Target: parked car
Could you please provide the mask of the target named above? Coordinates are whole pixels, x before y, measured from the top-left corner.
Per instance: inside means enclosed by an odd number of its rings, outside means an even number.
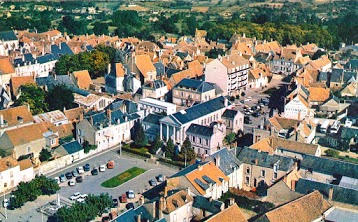
[[[88,164],[85,164],[83,168],[85,169],[83,170],[87,172],[90,171],[90,164],[86,163]]]
[[[57,183],[58,184],[62,183],[61,182],[59,177],[55,177],[54,179]]]
[[[113,208],[118,207],[118,199],[113,199],[112,202],[112,206]]]
[[[129,199],[134,199],[135,198],[135,194],[133,190],[129,190],[127,193],[128,200]]]
[[[161,174],[159,174],[157,178],[158,180],[158,182],[163,182],[164,180],[164,176]]]
[[[60,177],[60,182],[65,182],[66,180],[66,178],[64,174],[60,175],[59,179]]]
[[[132,203],[127,203],[126,205],[126,209],[130,210],[128,209],[134,209],[134,204]]]
[[[69,186],[75,186],[76,184],[75,180],[70,180],[68,183]]]
[[[114,167],[114,161],[112,160],[108,162],[107,165],[108,170],[109,169],[113,169]]]
[[[83,176],[79,176],[77,177],[76,178],[76,182],[78,183],[82,183],[83,181]]]
[[[252,97],[247,97],[247,98],[243,100],[246,102],[248,102],[252,100]]]
[[[80,196],[76,201],[80,203],[84,203],[88,196],[87,194],[84,194],[80,195]]]
[[[262,114],[258,111],[257,111],[253,113],[252,116],[257,117],[258,117]]]
[[[122,203],[126,203],[127,201],[127,195],[126,194],[122,194],[119,198],[120,202]]]
[[[73,170],[72,173],[73,177],[76,177],[80,175],[78,173],[77,170]]]
[[[73,176],[71,172],[67,172],[65,175],[67,179],[70,179],[68,180],[72,179]]]
[[[155,179],[151,179],[149,182],[150,186],[156,186],[157,185],[157,181]]]
[[[81,197],[81,193],[80,192],[76,192],[70,196],[69,199],[73,201],[76,200]]]
[[[102,217],[102,222],[110,222],[111,220],[109,216],[106,216]]]
[[[98,170],[96,168],[92,170],[91,173],[93,175],[98,175]]]
[[[8,199],[4,199],[3,202],[3,207],[6,208],[10,205],[10,201]]]
[[[104,165],[100,165],[99,168],[99,172],[105,172],[106,168],[107,167],[103,164]]]
[[[79,174],[83,174],[85,172],[83,167],[81,166],[80,165],[77,169],[77,171]]]

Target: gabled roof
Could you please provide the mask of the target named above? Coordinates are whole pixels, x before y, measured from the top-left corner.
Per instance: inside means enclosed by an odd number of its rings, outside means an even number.
[[[124,213],[120,215],[112,221],[119,222],[138,222],[137,219],[137,218],[140,213],[142,221],[143,220],[146,220],[156,222],[166,222],[166,220],[156,220],[152,217],[144,206],[139,206],[139,207],[125,211]]]
[[[242,56],[238,55],[229,55],[231,56],[226,56],[221,58],[221,63],[228,69],[230,69],[245,65],[249,65],[250,64],[249,61]]]
[[[19,162],[11,156],[7,156],[7,157],[0,158],[0,172],[2,172],[17,166],[19,165]]]
[[[15,34],[14,31],[2,31],[4,32],[0,32],[0,39],[6,41],[11,41],[18,40],[18,39]]]
[[[156,71],[156,69],[151,60],[149,56],[147,55],[136,55],[135,58],[135,63],[137,67],[141,73],[145,78],[148,77],[147,73]]]
[[[22,85],[31,84],[35,84],[34,77],[32,76],[20,76],[18,77],[11,77],[10,83],[11,85],[12,92],[16,97],[19,93],[19,90]]]
[[[89,89],[91,84],[93,84],[92,80],[89,74],[88,70],[82,70],[80,71],[75,71],[74,70],[73,75],[77,84],[78,88],[87,90]]]
[[[225,118],[234,119],[235,117],[239,112],[239,111],[231,109],[226,109],[223,114],[222,117],[223,118]]]
[[[165,74],[165,67],[163,63],[162,62],[158,62],[153,64],[155,66],[157,74],[157,76],[161,76]]]
[[[206,212],[211,212],[209,213],[215,214],[219,213],[224,206],[224,203],[217,200],[215,200],[203,197],[203,196],[198,195],[194,197],[194,199],[193,208],[197,208],[202,210]]]
[[[0,57],[0,75],[7,74],[11,74],[15,73],[15,69],[13,64],[11,62],[9,58],[10,57]]]
[[[329,175],[340,175],[354,178],[358,179],[358,165],[346,162],[331,159],[313,156],[311,155],[306,155],[303,159],[300,164],[300,167],[304,169],[311,169],[314,171]]]
[[[151,113],[143,119],[143,122],[151,123],[154,124],[159,125],[159,120],[165,116],[153,113]]]
[[[144,88],[155,89],[153,90],[159,89],[167,86],[166,85],[162,80],[153,80],[155,81],[151,81],[144,84],[143,87]]]
[[[201,93],[209,91],[215,89],[213,85],[207,82],[202,81],[194,79],[184,78],[174,87],[177,88],[185,88]]]
[[[249,72],[249,80],[253,79],[257,79],[262,78],[267,76],[265,72],[259,68],[253,68],[255,69],[250,69]]]
[[[163,209],[163,213],[168,214],[187,204],[191,202],[193,202],[193,197],[188,194],[185,190],[181,190],[181,191],[175,193],[167,197],[166,198],[166,206],[164,210]]]
[[[204,221],[208,222],[247,222],[247,220],[241,211],[236,203],[221,211],[221,212],[214,215],[207,220]]]
[[[186,174],[185,176],[188,180],[195,188],[199,193],[203,195],[206,194],[206,190],[211,186],[215,184],[219,186],[225,181],[227,182],[229,179],[220,169],[216,167],[214,163],[210,162],[208,162],[200,166],[196,169]]]
[[[0,110],[0,115],[4,116],[3,117],[4,122],[6,122],[8,128],[9,127],[34,122],[34,119],[31,113],[26,105],[22,105],[24,106],[19,106],[17,107]],[[0,126],[0,128],[4,128],[2,127]]]
[[[68,121],[67,117],[65,115],[62,111],[58,110],[54,110],[54,111],[47,112],[38,114],[39,115],[34,116],[34,120],[36,123],[43,122],[51,122],[64,121]]]
[[[290,170],[293,165],[293,159],[287,157],[275,155],[270,155],[269,153],[260,151],[246,147],[244,148],[239,148],[241,147],[237,148],[237,158],[242,162],[247,164],[256,165],[266,168],[273,168],[274,164],[278,164],[279,166],[279,170],[284,171],[286,172]]]
[[[324,212],[331,208],[331,204],[323,198],[323,195],[319,191],[315,191],[286,204],[276,208],[266,213],[261,217],[265,218],[260,218],[256,221],[285,222],[309,222],[314,221],[319,218],[321,218]]]
[[[84,113],[84,108],[82,107],[76,107],[78,108],[73,108],[68,110],[64,110],[64,113],[69,121],[76,120],[74,119],[79,119],[80,115]]]
[[[282,117],[276,116],[273,117],[267,120],[274,126],[277,131],[279,131],[283,129],[287,129],[285,130],[291,129],[297,127],[300,121],[295,119],[290,119]]]
[[[344,69],[341,69],[333,68],[331,72],[331,77],[330,82],[336,82],[341,83],[343,77]]]
[[[280,149],[289,151],[297,153],[300,153],[314,155],[316,154],[318,147],[318,145],[299,142],[275,137],[273,136],[269,136],[271,137],[265,138],[250,146],[250,148],[263,151],[263,152],[267,152],[271,154],[275,153],[276,149]]]
[[[118,77],[124,77],[125,73],[125,69],[123,65],[121,64],[123,63],[116,63],[115,66],[115,76]]]

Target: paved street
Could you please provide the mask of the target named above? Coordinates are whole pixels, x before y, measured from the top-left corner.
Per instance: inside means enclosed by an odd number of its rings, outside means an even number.
[[[116,150],[111,150],[94,157],[94,158],[77,163],[67,168],[48,176],[53,178],[70,171],[75,170],[78,166],[82,166],[88,163],[91,165],[91,169],[102,164],[106,164],[110,160],[115,160],[115,165],[114,169],[108,169],[104,172],[99,172],[98,176],[92,176],[89,171],[84,174],[84,179],[82,183],[78,183],[73,187],[69,187],[66,182],[60,184],[61,188],[59,193],[62,197],[67,198],[75,192],[80,192],[82,193],[99,195],[101,193],[107,193],[114,198],[118,198],[122,194],[131,189],[136,193],[141,193],[146,189],[151,188],[148,181],[160,174],[167,176],[172,175],[179,170],[164,165],[151,163],[147,162],[143,159],[139,159],[125,155],[119,156],[116,152]],[[4,221],[33,221],[35,222],[42,221],[42,217],[41,213],[34,211],[46,203],[56,199],[56,195],[51,196],[41,196],[34,202],[26,203],[21,209],[11,210],[7,210],[8,220],[4,219],[4,208],[1,208],[0,218]],[[147,170],[145,173],[123,184],[116,188],[103,188],[100,184],[104,181],[127,170],[134,166],[136,166]],[[123,209],[126,204],[120,204],[119,209]],[[47,221],[47,217],[44,214],[44,221]],[[138,201],[138,196],[137,194],[137,198],[131,201]]]

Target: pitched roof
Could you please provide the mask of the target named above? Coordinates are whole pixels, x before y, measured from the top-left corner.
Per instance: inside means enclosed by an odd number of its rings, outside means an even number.
[[[198,118],[226,107],[225,102],[226,98],[222,96],[194,106],[193,106],[187,109],[165,117],[161,120],[167,120],[168,118],[173,119],[174,119],[182,124],[189,122]]]
[[[237,148],[237,158],[242,162],[248,164],[257,164],[259,166],[267,168],[273,168],[274,164],[279,163],[279,170],[288,172],[286,171],[290,170],[293,165],[293,159],[287,157],[275,155],[271,155],[268,153],[246,147],[242,148],[238,147],[240,148]]]
[[[193,201],[193,197],[188,194],[185,190],[181,190],[181,191],[175,193],[167,197],[166,198],[166,208],[162,211],[166,214],[168,214],[189,203]]]
[[[147,73],[156,71],[156,69],[151,60],[149,56],[144,54],[145,55],[136,55],[135,58],[135,63],[137,67],[141,73],[145,78],[148,77]]]
[[[10,82],[13,94],[16,96],[18,95],[20,87],[23,85],[30,84],[35,84],[34,77],[32,76],[20,76],[18,77],[11,77],[11,78]]]
[[[11,41],[18,40],[18,39],[15,34],[14,31],[3,31],[1,32],[0,33],[0,39],[6,41]]]
[[[247,222],[247,220],[236,203],[227,208],[211,217],[207,220],[204,221],[208,222]]]
[[[22,105],[24,106],[13,107],[15,108],[9,108],[4,110],[0,110],[0,115],[2,115],[4,120],[7,124],[7,127],[10,127],[24,123],[27,123],[34,122],[34,119],[31,113],[26,105]],[[1,125],[0,128],[2,128]]]
[[[33,165],[30,159],[26,159],[22,160],[18,162],[20,166],[20,170],[22,171],[30,168],[34,166]]]
[[[229,150],[226,148],[222,148],[224,149],[221,149],[210,156],[207,158],[209,159],[215,163],[215,161],[219,156],[220,160],[219,169],[227,176],[234,172],[234,169],[239,167],[241,164],[241,163],[235,156],[233,150]]]
[[[231,109],[226,109],[222,115],[223,118],[227,118],[231,119],[235,118],[235,117],[239,111]]]
[[[318,148],[318,145],[299,142],[275,137],[273,136],[269,136],[271,137],[265,138],[250,146],[250,148],[263,151],[272,154],[277,150],[275,149],[281,149],[291,151],[293,152],[306,154],[315,155]]]
[[[206,211],[204,212],[209,212],[213,214],[215,214],[219,213],[224,206],[224,203],[220,201],[216,200],[215,200],[198,195],[194,197],[194,199],[193,208],[197,208]]]
[[[11,62],[9,58],[10,57],[0,57],[0,75],[5,74],[10,74],[15,73],[15,69],[13,64]]]
[[[226,56],[221,58],[221,62],[226,68],[230,69],[245,65],[249,65],[250,64],[249,61],[242,56],[238,55],[229,55],[231,56]]]
[[[277,41],[270,41],[272,42],[268,42],[260,44],[255,45],[255,50],[258,52],[266,52],[266,53],[271,51],[275,52],[279,52],[281,51],[281,47]]]
[[[268,221],[273,222],[275,221],[280,222],[295,222],[293,221],[308,222],[313,221],[321,217],[323,213],[327,211],[331,206],[328,201],[325,200],[322,195],[319,191],[315,191],[295,200],[284,205],[274,209],[266,213],[265,213],[264,217],[266,217]]]
[[[64,113],[69,121],[70,121],[74,120],[79,119],[80,115],[84,113],[84,107],[76,107],[78,108],[73,108],[68,110],[64,110]]]
[[[0,158],[0,172],[6,171],[7,170],[11,168],[19,165],[18,161],[12,157],[11,156],[7,156],[7,157]]]
[[[217,187],[221,185],[223,181],[227,181],[230,179],[217,167],[216,167],[214,163],[210,162],[200,165],[200,166],[194,170],[186,174],[185,176],[188,180],[195,188],[199,193],[203,195],[206,194],[206,190],[211,186],[217,183]]]
[[[201,81],[200,80],[184,78],[174,87],[177,88],[187,88],[201,93],[209,91],[215,89],[213,85],[207,82]]]
[[[253,68],[255,69],[250,69],[249,72],[249,79],[258,79],[264,77],[266,77],[266,73],[262,70],[259,68]]]
[[[83,149],[81,145],[79,144],[77,140],[70,142],[62,145],[64,149],[65,149],[68,154],[72,154],[77,152]]]
[[[121,64],[123,63],[116,63],[115,66],[115,76],[118,77],[124,77],[125,73],[125,69],[123,65]]]
[[[310,69],[321,70],[322,68],[323,67],[329,64],[331,64],[331,62],[328,57],[328,56],[325,55],[319,58],[320,59],[313,60],[308,63],[308,65]]]
[[[74,77],[76,82],[77,82],[77,86],[81,89],[89,90],[91,84],[93,84],[92,80],[89,74],[88,70],[82,70],[80,71],[74,71],[73,74]]]
[[[300,164],[300,167],[304,169],[312,169],[317,172],[323,173],[329,175],[334,175],[332,174],[345,176],[358,179],[358,164],[355,164],[326,158],[318,157],[310,155],[306,155],[303,159]]]
[[[165,116],[153,113],[151,113],[147,115],[143,120],[143,122],[145,122],[159,125],[159,120]]]
[[[207,137],[211,137],[214,133],[214,128],[209,126],[205,126],[196,124],[192,123],[189,128],[186,130],[186,134],[193,134]]]
[[[52,122],[52,123],[60,121],[66,121],[68,120],[64,113],[59,110],[55,110],[53,111],[42,113],[39,114],[34,116],[34,119],[36,123],[43,122]]]
[[[277,131],[279,131],[283,129],[289,129],[294,128],[298,125],[300,121],[295,119],[290,119],[282,117],[276,116],[273,117],[267,120],[271,123],[269,124],[271,124],[275,127]]]

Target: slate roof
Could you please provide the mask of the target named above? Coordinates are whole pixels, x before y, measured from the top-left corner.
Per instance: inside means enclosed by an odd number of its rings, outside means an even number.
[[[320,80],[318,81],[328,81],[328,72],[320,72],[319,75],[318,79]]]
[[[86,116],[86,118],[91,124],[92,122],[93,127],[98,129],[102,127],[104,128],[109,126],[110,124],[114,125],[120,123],[140,118],[140,116],[136,113],[130,114],[126,114],[122,112],[122,111],[118,109],[119,110],[111,111],[110,117],[111,116],[110,120],[107,115],[107,111],[104,111],[92,114],[93,115]]]
[[[341,80],[344,70],[342,69],[334,69],[336,68],[332,69],[331,74],[331,80],[329,81],[334,82],[341,82]]]
[[[358,69],[358,59],[351,59],[345,66],[346,69],[354,70]]]
[[[262,167],[269,168],[273,168],[273,167],[275,163],[279,163],[279,170],[284,171],[289,171],[293,165],[294,162],[292,158],[290,158],[282,156],[274,155],[270,155],[266,152],[260,152],[257,150],[246,147],[244,148],[237,147],[237,157],[241,162],[254,165],[256,161],[257,160],[258,160],[258,164],[257,165]]]
[[[67,152],[68,154],[72,154],[77,152],[83,149],[81,145],[79,144],[77,140],[70,142],[62,145]]]
[[[221,96],[203,103],[193,106],[189,108],[184,111],[181,111],[171,115],[164,118],[163,119],[165,122],[165,118],[173,118],[180,122],[182,124],[184,124],[206,115],[210,113],[214,112],[223,108],[225,108],[225,97]],[[228,104],[230,105],[229,101]]]
[[[357,79],[357,72],[353,72],[345,71],[343,75],[343,82],[345,83],[353,77],[355,79]]]
[[[336,174],[340,175],[354,178],[358,178],[358,165],[346,162],[331,159],[319,157],[308,155],[306,155],[300,163],[300,167],[304,169],[312,168],[313,170],[314,171],[325,174],[330,175]]]
[[[342,127],[342,130],[340,134],[341,139],[349,139],[349,140],[355,137],[356,138],[358,138],[358,128],[356,128],[344,127],[346,126]]]
[[[79,89],[71,79],[69,75],[57,75],[56,77],[52,76],[36,78],[36,84],[39,86],[47,86],[49,90],[53,88],[54,86],[59,85],[65,85],[74,93],[75,93],[79,94],[83,96],[87,96],[90,94],[89,92],[85,90]]]
[[[143,87],[148,88],[154,89],[158,89],[166,86],[166,84],[161,80],[155,80],[151,82],[149,82],[143,85]]]
[[[130,114],[138,112],[137,104],[129,100],[119,99],[119,98],[115,100],[105,108],[106,110],[109,109],[113,111],[120,109],[123,106],[127,107],[126,108],[126,113]]]
[[[233,119],[237,114],[238,112],[237,110],[227,109],[226,109],[223,114],[222,117],[227,118]]]
[[[215,89],[215,88],[212,84],[202,81],[194,79],[184,78],[174,87],[177,88],[188,88],[188,89],[203,93],[204,92],[206,92]]]
[[[238,169],[241,164],[238,158],[236,158],[233,152],[233,150],[230,151],[226,148],[224,148],[216,152],[207,158],[213,161],[215,164],[215,159],[219,157],[220,157],[220,164],[219,169],[227,176],[233,173],[235,168],[237,168]]]
[[[72,55],[74,54],[70,48],[67,44],[66,42],[62,42],[58,44],[60,44],[61,47],[59,47],[59,45],[55,44],[51,45],[51,52],[55,58],[55,59],[59,59],[60,56],[65,55]]]
[[[207,137],[211,137],[214,133],[214,128],[209,126],[205,126],[197,124],[191,124],[189,128],[186,130],[186,134],[193,134],[202,136]]]
[[[222,207],[224,203],[221,202],[216,200],[212,200],[210,201],[209,199],[199,195],[194,197],[193,207],[196,208],[203,210],[206,212],[209,212],[213,214],[216,214],[220,212]]]
[[[18,40],[18,39],[13,31],[2,31],[4,32],[0,32],[0,39],[6,41],[11,41]]]
[[[165,67],[163,63],[162,62],[158,62],[153,64],[155,66],[157,74],[157,76],[161,76],[165,74]]]
[[[143,119],[143,122],[146,122],[154,124],[159,125],[159,121],[162,117],[163,119],[163,115],[155,114],[156,113],[151,113]]]
[[[333,188],[333,192],[332,199],[334,201],[346,203],[356,205],[358,205],[358,190],[351,189],[331,184],[323,183],[306,179],[302,178],[300,178],[297,182],[295,187],[295,191],[302,194],[304,194],[314,191],[312,190],[317,190],[321,192],[324,196],[328,197],[330,188]]]
[[[137,222],[137,217],[140,213],[141,215],[141,219],[143,220],[154,221],[158,221],[154,219],[143,206],[141,206],[134,209],[131,209],[126,211],[113,220],[113,221],[118,222],[124,222],[122,221],[129,222]],[[163,222],[167,220],[164,219],[164,221],[162,220],[159,221]]]
[[[180,72],[183,70],[178,70],[165,67],[165,73],[166,73],[168,78],[169,78],[176,73]]]

